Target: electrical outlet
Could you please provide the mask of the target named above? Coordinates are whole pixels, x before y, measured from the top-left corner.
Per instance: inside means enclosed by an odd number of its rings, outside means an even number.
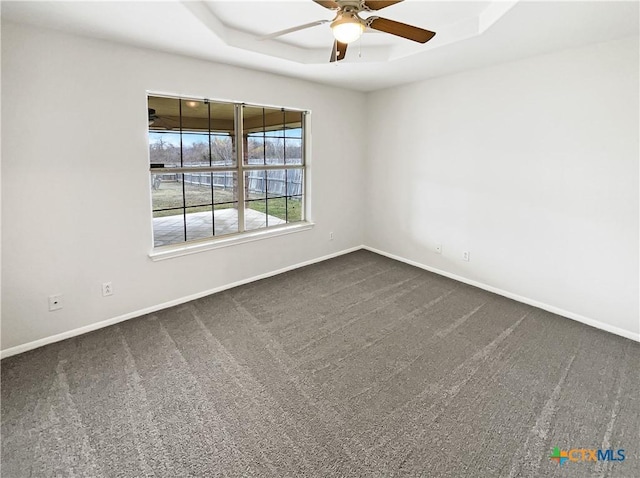
[[[334,234],[335,233],[331,232],[329,234],[329,239],[331,242],[334,238]]]
[[[111,296],[113,293],[112,283],[110,282],[106,282],[102,284],[102,294],[104,297],[109,296]]]
[[[435,250],[436,254],[441,254],[442,252],[442,244],[436,244],[435,246]]]
[[[470,255],[469,251],[463,251],[462,257],[463,261],[470,261]]]
[[[48,300],[49,304],[49,311],[53,311],[58,310],[63,308],[63,295],[61,294],[56,294],[58,295],[53,295],[49,296]]]

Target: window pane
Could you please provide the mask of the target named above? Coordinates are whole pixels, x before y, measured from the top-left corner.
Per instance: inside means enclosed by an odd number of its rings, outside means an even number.
[[[284,157],[285,153],[284,148],[284,138],[265,137],[265,144],[266,164],[272,165],[275,164],[284,164]]]
[[[189,208],[186,209],[186,241],[209,238],[213,236],[213,221],[212,206],[210,205],[205,207]]]
[[[285,113],[282,109],[257,107],[253,106],[243,106],[243,130],[245,145],[245,162],[249,164],[264,164],[263,158],[266,157],[266,164],[282,164],[284,155],[284,145],[280,146],[278,152],[278,142],[273,143],[271,138],[284,138],[285,118]]]
[[[180,129],[180,100],[176,98],[172,98],[148,96],[149,131],[174,131],[179,133]]]
[[[302,196],[293,196],[287,198],[287,219],[289,223],[293,222],[297,222],[302,220],[302,206],[303,202],[302,200]]]
[[[303,113],[299,111],[291,111],[287,110],[285,113],[285,124],[284,128],[286,137],[295,138],[302,138],[302,125]]]
[[[286,195],[286,170],[272,170],[266,172],[267,180],[267,193],[268,197],[282,197]]]
[[[276,197],[278,198],[267,199],[267,215],[268,213],[267,222],[269,227],[281,224],[285,224],[287,220],[287,197]]]
[[[245,105],[243,108],[243,130],[244,134],[249,134],[262,133],[265,131],[265,127],[267,123],[267,117],[270,113],[271,109],[262,107]]]
[[[220,204],[236,202],[238,201],[237,188],[237,173],[230,171],[218,172],[210,173],[212,177],[214,192],[213,190],[214,204]]]
[[[192,132],[209,133],[209,105],[203,100],[183,99],[181,102],[181,120],[180,124],[183,132]]]
[[[212,134],[210,138],[212,166],[231,166],[235,165],[235,155],[232,136],[220,134]]]
[[[302,196],[304,193],[304,169],[286,169],[286,196]]]
[[[180,167],[180,133],[149,131],[149,155],[151,165],[158,167]]]
[[[261,199],[266,197],[266,171],[249,171],[245,173],[245,199]]]
[[[184,182],[185,206],[190,207],[211,206],[213,199],[213,192],[211,184],[211,173],[205,172],[196,172],[192,173],[183,173]]]
[[[244,159],[245,164],[264,164],[264,116],[265,112],[264,108],[244,105],[242,109],[243,117],[243,137]]]
[[[295,165],[303,165],[302,157],[303,159],[302,143],[301,139],[288,138],[284,140],[285,142],[285,163]]]
[[[152,202],[154,217],[159,217],[177,214],[177,212],[168,210],[174,208],[180,208],[184,207],[184,203],[182,187],[182,174],[157,174],[151,173]]]
[[[210,102],[210,120],[211,146],[212,166],[235,166],[236,160],[234,143],[235,129],[235,105],[228,103],[224,103]]]
[[[182,155],[183,167],[210,167],[209,133],[182,133]]]
[[[288,138],[296,138],[301,139],[302,137],[302,128],[300,127],[296,127],[292,129],[286,129],[285,132],[284,136]]]
[[[260,200],[252,200],[246,201],[245,216],[245,230],[249,231],[250,230],[258,229],[267,227],[267,217],[265,213],[266,209],[266,199]]]
[[[154,247],[184,242],[185,241],[184,226],[184,211],[182,208],[170,211],[165,211],[161,217],[154,217],[153,221],[154,241]]]
[[[209,128],[212,133],[224,136],[232,137],[235,133],[235,105],[231,103],[210,102],[210,123]]]
[[[262,133],[254,135],[248,135],[247,140],[245,147],[245,155],[248,159],[248,164],[253,165],[258,165],[265,164],[265,141]]]
[[[227,234],[237,233],[239,229],[238,226],[238,202],[230,203],[216,204],[214,207],[214,213],[215,235],[219,236]]]
[[[235,162],[233,139],[235,132],[235,105],[228,103],[218,103],[201,100],[166,98],[149,96],[149,119],[150,159],[153,164],[172,166],[233,166]]]

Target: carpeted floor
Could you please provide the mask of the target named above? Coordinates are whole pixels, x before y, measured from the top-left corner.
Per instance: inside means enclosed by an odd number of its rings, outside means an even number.
[[[2,477],[196,476],[323,477],[379,477],[402,476],[447,477],[640,477],[640,344],[365,251],[358,252],[244,286],[3,360],[2,366]],[[561,465],[549,458],[556,446],[562,449],[624,449],[625,461],[568,461]]]

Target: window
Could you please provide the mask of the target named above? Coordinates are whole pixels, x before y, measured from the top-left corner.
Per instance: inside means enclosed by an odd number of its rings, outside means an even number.
[[[154,247],[227,236],[304,221],[304,192],[305,176],[304,139],[306,112],[286,109],[234,103],[161,96],[148,96],[150,177],[153,217]]]

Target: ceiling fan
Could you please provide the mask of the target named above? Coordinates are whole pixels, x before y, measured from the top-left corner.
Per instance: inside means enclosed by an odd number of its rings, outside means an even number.
[[[336,11],[336,15],[330,26],[335,38],[330,62],[340,61],[345,58],[348,44],[358,39],[367,28],[387,33],[421,43],[425,43],[435,36],[435,32],[376,16],[371,16],[367,18],[361,18],[358,13],[376,11],[403,1],[399,0],[311,0],[328,9]],[[261,37],[262,40],[270,39],[329,22],[331,20],[320,20],[283,30]]]
[[[179,128],[180,124],[179,120],[174,119],[170,117],[161,116],[156,113],[156,109],[152,108],[148,108],[148,121],[149,129],[152,130],[162,129],[171,130]]]

